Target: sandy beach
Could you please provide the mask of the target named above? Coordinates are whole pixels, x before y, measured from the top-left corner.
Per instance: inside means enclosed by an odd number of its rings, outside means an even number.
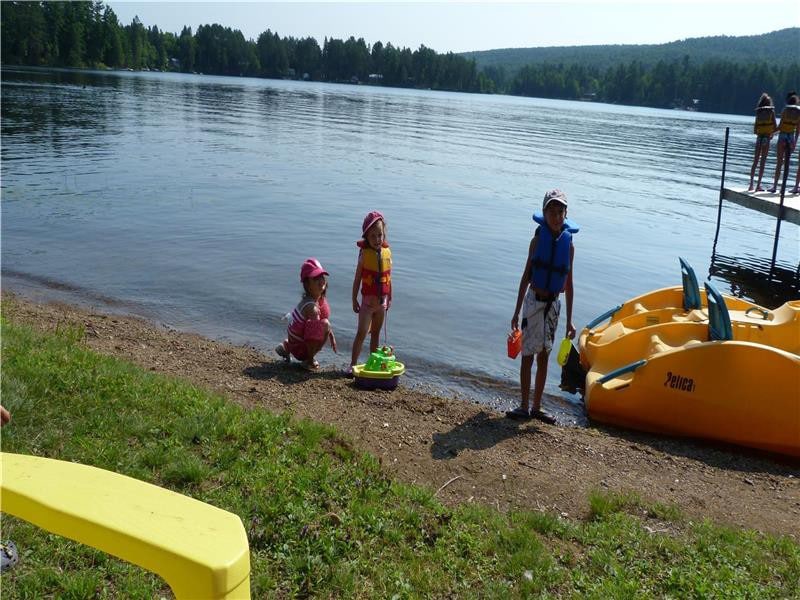
[[[588,511],[588,494],[593,490],[634,492],[646,500],[674,504],[690,519],[708,518],[717,523],[788,535],[800,540],[800,463],[747,450],[596,426],[585,428],[546,425],[538,422],[519,423],[485,407],[460,399],[434,396],[401,387],[392,392],[361,392],[329,366],[312,375],[252,348],[237,347],[134,318],[108,314],[89,307],[39,303],[4,292],[2,307],[4,318],[45,330],[66,326],[83,328],[85,344],[96,351],[135,363],[145,369],[187,380],[250,408],[288,413],[332,425],[352,439],[354,445],[379,457],[386,472],[401,481],[427,486],[445,503],[480,502],[505,510],[528,509],[552,512],[567,518],[582,518]]]

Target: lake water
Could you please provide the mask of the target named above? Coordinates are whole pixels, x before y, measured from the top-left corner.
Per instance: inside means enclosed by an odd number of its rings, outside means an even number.
[[[554,100],[177,74],[2,69],[2,285],[30,296],[74,302],[140,315],[177,328],[268,351],[284,336],[282,317],[300,297],[299,266],[306,256],[317,256],[331,273],[329,295],[342,355],[323,351],[322,364],[346,365],[356,320],[349,303],[362,217],[370,209],[384,212],[394,256],[395,297],[388,324],[388,338],[409,368],[406,384],[454,392],[501,409],[517,402],[518,363],[505,357],[505,340],[533,227],[531,216],[548,188],[561,187],[570,196],[569,215],[582,226],[576,240],[574,324],[579,328],[614,304],[645,291],[679,283],[678,255],[688,258],[702,280],[708,273],[721,290],[774,306],[797,295],[798,227],[783,223],[778,255],[780,284],[766,281],[776,222],[770,217],[726,203],[716,256],[712,257],[725,126],[731,128],[727,183],[736,186],[747,184],[753,142],[751,118]],[[580,423],[580,401],[557,390],[559,370],[552,357],[545,406]]]

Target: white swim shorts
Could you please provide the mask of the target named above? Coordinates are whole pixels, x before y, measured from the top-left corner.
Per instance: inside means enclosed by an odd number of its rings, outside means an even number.
[[[550,352],[552,348],[559,317],[561,304],[559,296],[550,302],[537,299],[533,289],[529,289],[525,296],[523,304],[521,329],[523,334],[522,341],[522,356],[529,356],[537,354],[543,350]]]

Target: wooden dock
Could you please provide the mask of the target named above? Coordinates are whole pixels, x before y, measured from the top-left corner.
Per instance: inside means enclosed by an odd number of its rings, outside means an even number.
[[[723,188],[723,199],[748,208],[753,209],[777,218],[780,205],[780,194],[765,192],[749,192],[745,189],[737,189]],[[784,198],[784,220],[795,224],[800,225],[800,194],[788,194],[789,185]]]

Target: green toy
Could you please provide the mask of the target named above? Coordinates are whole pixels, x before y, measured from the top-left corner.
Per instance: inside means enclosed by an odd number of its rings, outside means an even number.
[[[371,353],[366,363],[361,365],[354,365],[353,370],[355,384],[359,387],[365,389],[394,389],[397,385],[400,377],[405,371],[405,367],[402,362],[397,361],[392,347],[384,345]]]

